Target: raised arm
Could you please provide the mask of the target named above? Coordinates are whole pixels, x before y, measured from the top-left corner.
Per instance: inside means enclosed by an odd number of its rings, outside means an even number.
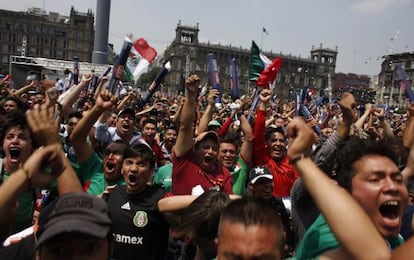
[[[58,190],[59,194],[62,194],[70,192],[82,192],[82,187],[78,178],[75,172],[71,166],[62,149],[58,132],[55,122],[53,121],[54,115],[53,109],[46,104],[41,105],[43,106],[36,105],[33,110],[27,112],[27,120],[33,134],[37,143],[44,146],[51,145],[58,145],[60,149],[56,160],[60,160],[61,162],[62,172],[57,179]],[[34,167],[36,166],[31,164],[27,167]],[[44,167],[45,165],[41,166]]]
[[[80,92],[87,86],[92,79],[93,78],[93,74],[89,73],[84,75],[83,74],[81,81],[78,85],[74,86],[71,87],[74,88],[67,91],[69,91],[60,102],[62,106],[62,110],[64,118],[67,119],[68,116],[73,110],[72,106],[76,100],[79,96]]]
[[[407,115],[408,117],[406,125],[404,129],[403,130],[403,143],[404,147],[411,147],[414,139],[414,104],[407,106]]]
[[[365,122],[368,117],[371,113],[372,108],[372,104],[368,103],[366,104],[365,105],[365,110],[364,112],[354,124],[357,130],[358,129],[363,129],[364,127]]]
[[[80,163],[86,162],[89,159],[93,152],[93,149],[90,144],[87,143],[87,136],[93,125],[104,112],[113,106],[116,102],[116,97],[111,94],[108,90],[104,90],[98,97],[95,103],[90,112],[85,115],[78,123],[72,133],[70,137],[73,146],[75,150],[78,161]]]
[[[374,115],[377,116],[378,119],[382,128],[384,129],[384,137],[392,138],[394,135],[393,131],[385,116],[385,112],[384,109],[377,109],[374,111]]]
[[[204,112],[196,129],[196,134],[199,134],[208,130],[208,124],[212,117],[212,115],[215,103],[214,102],[215,98],[219,95],[219,91],[217,89],[211,88],[210,87],[209,93],[207,99],[208,103]]]
[[[7,236],[14,219],[14,215],[17,208],[16,204],[21,194],[34,187],[41,188],[46,186],[57,178],[59,179],[62,174],[71,174],[70,169],[65,162],[66,159],[64,155],[60,144],[49,145],[35,151],[19,169],[11,174],[7,182],[0,187],[0,212],[4,213],[0,220],[0,241],[3,241]],[[60,186],[58,181],[58,187],[60,195],[65,188]],[[69,185],[67,186],[74,189],[72,191],[81,191],[81,189],[77,190],[75,186]],[[50,170],[46,171],[47,165]],[[79,183],[78,188],[81,188]]]
[[[243,133],[244,140],[241,147],[240,154],[244,161],[248,163],[251,163],[253,154],[253,142],[254,138],[253,131],[250,124],[244,114],[240,114],[239,118],[240,122],[240,126]]]
[[[288,151],[288,157],[295,167],[304,183],[337,239],[341,243],[341,248],[335,252],[335,258],[341,256],[345,258],[360,259],[385,259],[389,258],[388,247],[370,219],[350,194],[336,184],[317,167],[309,156],[314,137],[312,129],[308,127],[303,120],[296,118],[289,124],[287,129],[288,135],[291,140]],[[345,214],[348,217],[344,218]]]
[[[179,130],[176,143],[174,147],[174,152],[177,157],[181,157],[193,147],[193,139],[194,135],[193,128],[193,123],[195,115],[196,97],[197,93],[197,89],[200,83],[200,78],[196,75],[192,75],[185,81],[186,87],[186,98],[183,105],[183,108],[181,113]]]
[[[260,98],[259,107],[256,112],[257,116],[256,115],[256,120],[254,126],[254,141],[255,143],[253,151],[253,165],[263,165],[267,158],[265,158],[266,153],[265,150],[265,123],[267,111],[267,107],[269,102],[272,97],[272,92],[268,89],[263,89],[260,94]]]

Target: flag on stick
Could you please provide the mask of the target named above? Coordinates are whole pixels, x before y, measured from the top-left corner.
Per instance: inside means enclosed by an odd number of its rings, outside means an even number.
[[[127,59],[126,64],[126,72],[130,80],[136,81],[139,77],[155,59],[157,55],[157,51],[147,43],[147,41],[143,38],[139,38],[132,47]]]
[[[400,85],[403,89],[407,98],[408,98],[411,104],[414,104],[414,94],[411,88],[411,85],[408,80],[408,77],[405,71],[402,67],[401,64],[396,64],[395,71],[397,75],[399,82],[400,80]]]
[[[252,103],[250,108],[249,111],[247,119],[250,123],[252,120],[252,115],[256,108],[259,102],[260,98],[260,94],[263,89],[264,88],[256,87]]]
[[[209,74],[212,85],[212,87],[218,90],[219,92],[218,98],[217,96],[215,100],[215,105],[217,109],[221,109],[222,106],[221,101],[222,88],[220,84],[219,79],[217,63],[215,56],[213,53],[209,53],[208,56],[208,64]]]
[[[132,47],[132,41],[127,37],[126,36],[119,57],[115,66],[114,67],[113,72],[108,88],[110,92],[117,95],[117,93],[118,95],[120,90],[118,86],[119,80],[121,80],[122,74],[125,69],[126,62],[128,58],[130,51]]]
[[[238,71],[238,67],[237,60],[234,58],[232,58],[230,64],[230,76],[231,94],[232,100],[234,101],[240,97],[239,86]]]
[[[307,107],[303,104],[300,105],[301,109],[301,112],[304,117],[306,120],[307,121],[311,121],[315,119],[309,111]],[[313,129],[318,136],[321,137],[321,130],[318,124],[315,124],[313,127]]]
[[[279,70],[282,64],[282,59],[280,58],[275,58],[270,65],[266,67],[257,80],[256,83],[257,86],[261,86],[264,88],[268,89],[272,85],[276,78],[278,70]]]
[[[155,92],[158,88],[160,84],[167,74],[170,69],[171,69],[171,65],[169,61],[167,61],[163,67],[159,72],[155,78],[151,83],[147,91],[142,99],[141,105],[143,106],[147,103],[148,103],[150,99]]]
[[[264,62],[261,57],[260,54],[260,50],[256,43],[252,40],[251,53],[250,59],[249,76],[249,81],[256,81],[259,77],[261,72],[264,70],[265,66]]]

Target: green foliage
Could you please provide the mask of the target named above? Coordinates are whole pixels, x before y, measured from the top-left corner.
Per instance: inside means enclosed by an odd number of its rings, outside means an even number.
[[[140,88],[143,90],[146,90],[151,82],[153,81],[161,69],[161,67],[153,67],[147,72],[142,74],[137,81],[135,85],[135,87]],[[161,83],[163,83],[162,81]]]

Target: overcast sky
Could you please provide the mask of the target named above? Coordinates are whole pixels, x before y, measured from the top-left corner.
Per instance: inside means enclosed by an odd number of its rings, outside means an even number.
[[[312,45],[319,46],[321,42],[323,46],[333,49],[338,46],[338,55],[336,72],[353,73],[372,75],[379,73],[382,56],[387,54],[414,51],[414,0],[285,0],[260,0],[256,1],[230,0],[112,0],[109,34],[109,42],[114,44],[116,52],[119,52],[125,34],[133,34],[135,38],[143,37],[161,54],[174,38],[176,25],[180,19],[183,25],[195,25],[198,21],[200,30],[199,37],[201,42],[220,43],[224,45],[240,46],[249,50],[253,39],[265,51],[280,52],[308,58]],[[77,11],[85,12],[89,9],[96,10],[96,0],[0,0],[0,9],[24,11],[29,7],[39,7],[68,16],[72,5]],[[265,27],[269,34],[262,37],[262,27]]]

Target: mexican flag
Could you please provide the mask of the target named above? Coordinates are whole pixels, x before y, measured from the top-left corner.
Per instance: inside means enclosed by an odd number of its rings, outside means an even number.
[[[282,59],[280,58],[276,58],[272,60],[272,61],[262,72],[256,82],[256,86],[261,86],[265,88],[271,88],[276,78],[278,70],[279,70],[282,64]]]
[[[252,40],[251,53],[250,60],[249,77],[249,81],[251,81],[256,82],[259,77],[261,73],[271,62],[271,60],[264,55],[260,50],[256,43]]]
[[[136,81],[140,76],[148,67],[154,60],[157,56],[157,52],[154,48],[150,46],[144,38],[139,38],[134,44],[131,49],[129,56],[126,63],[126,72],[130,80]]]

